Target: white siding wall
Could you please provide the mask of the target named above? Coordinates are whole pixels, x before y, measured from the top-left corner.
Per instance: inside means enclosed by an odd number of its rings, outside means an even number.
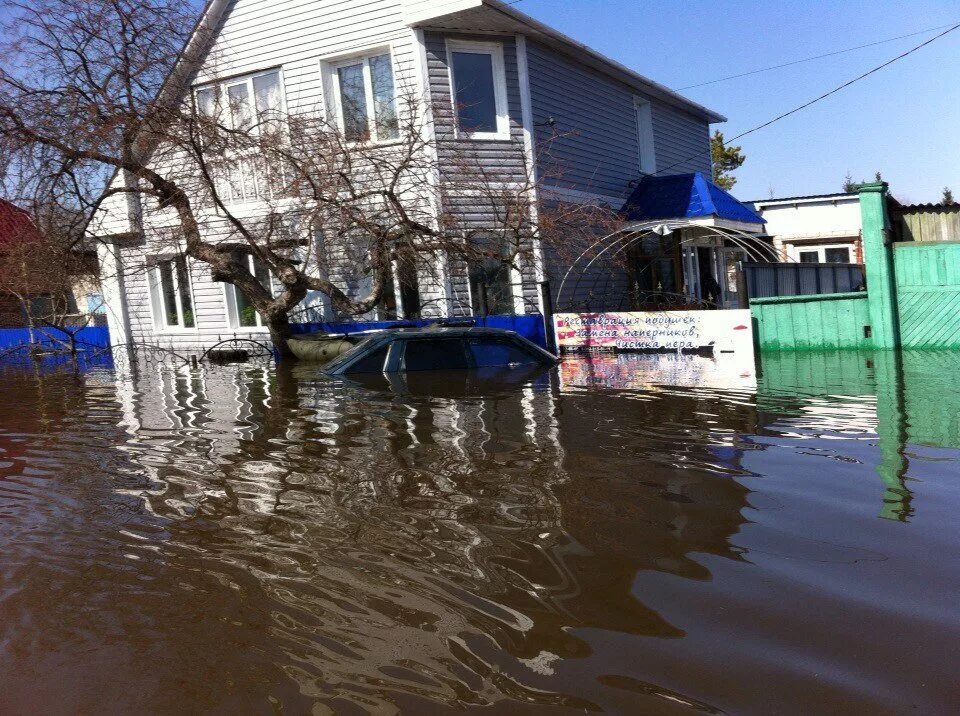
[[[816,243],[859,244],[862,222],[858,194],[809,199],[756,201],[754,207],[766,221],[766,232],[774,238],[774,246],[780,254],[790,258],[791,248],[800,243]]]
[[[321,60],[362,52],[366,48],[390,46],[393,56],[399,94],[416,85],[414,32],[404,24],[402,0],[236,0],[228,13],[213,48],[195,83],[281,67],[286,101],[289,112],[324,112]],[[119,242],[119,252],[126,268],[123,289],[127,297],[130,339],[137,342],[158,344],[178,350],[197,350],[234,335],[264,337],[266,329],[236,329],[229,326],[223,284],[211,280],[207,265],[189,261],[197,329],[155,330],[146,267],[148,257],[165,251],[151,240],[137,242],[129,239]],[[223,219],[212,219],[202,227],[206,238],[213,241],[228,237],[229,228]],[[113,210],[114,201],[100,234],[129,231],[129,224],[120,219],[122,212]],[[148,211],[144,219],[149,237],[154,227],[175,224],[173,217]],[[176,158],[169,157],[157,167],[176,166]]]
[[[440,156],[456,142],[450,136],[451,105],[444,44],[446,33],[427,32],[423,48],[407,24],[413,16],[433,16],[481,4],[478,0],[235,0],[226,14],[214,46],[197,79],[197,83],[281,67],[287,108],[291,112],[325,112],[321,62],[389,45],[392,51],[399,95],[410,89],[430,92],[437,117]],[[593,70],[561,65],[559,59],[545,50],[528,53],[534,121],[541,122],[545,114],[559,115],[564,111],[588,130],[599,122],[616,130],[602,142],[572,148],[573,173],[586,191],[597,190],[586,177],[602,178],[603,190],[614,192],[632,177],[637,144],[632,106],[633,91]],[[232,329],[228,324],[223,285],[211,281],[206,264],[191,266],[193,298],[198,328],[173,332],[155,331],[145,262],[160,249],[141,240],[124,239],[118,242],[118,255],[128,274],[116,288],[127,296],[130,339],[184,350],[206,345],[250,329]],[[652,115],[658,170],[670,166],[670,173],[693,170],[709,171],[709,135],[706,123],[677,108],[654,102]],[[522,159],[523,135],[515,41],[510,34],[496,38],[504,43],[512,140],[484,144],[480,152],[506,181],[521,180],[526,170]],[[126,200],[122,195],[111,200],[98,229],[99,235],[125,233],[131,229],[125,210]],[[447,278],[466,294],[464,267],[447,267]],[[203,231],[212,240],[228,234],[223,220],[211,220]],[[168,223],[171,219],[148,212],[144,219],[147,228]],[[592,82],[597,101],[578,101],[579,94]],[[455,205],[463,198],[447,195],[444,201]],[[533,307],[537,298],[532,292],[524,302]],[[617,146],[622,143],[625,160],[617,156]],[[586,109],[608,112],[606,116],[592,115]],[[423,287],[438,294],[442,286]],[[610,111],[618,112],[616,121],[610,120]],[[600,147],[604,156],[590,155]]]

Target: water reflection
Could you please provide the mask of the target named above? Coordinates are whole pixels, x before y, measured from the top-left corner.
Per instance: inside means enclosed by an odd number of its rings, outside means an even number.
[[[955,529],[946,529],[928,506],[923,530],[889,548],[885,533],[856,511],[879,500],[861,478],[870,463],[883,478],[882,516],[905,522],[923,515],[911,481],[933,463],[916,446],[945,445],[957,415],[944,407],[935,426],[912,412],[953,384],[932,388],[920,379],[930,365],[919,357],[890,365],[877,356],[843,355],[765,359],[758,378],[752,366],[675,362],[662,371],[646,357],[567,362],[558,370],[501,376],[417,376],[335,381],[306,366],[237,365],[203,369],[143,364],[113,373],[7,372],[0,381],[18,403],[0,408],[0,636],[0,711],[258,710],[419,713],[486,705],[496,710],[761,711],[770,703],[884,708],[907,703],[943,705],[944,692],[903,687],[887,663],[893,647],[876,637],[886,660],[866,660],[844,631],[886,629],[892,644],[908,627],[928,645],[947,644],[957,610],[936,594],[917,594],[889,580],[930,567],[918,552],[954,545]],[[917,653],[898,666],[938,684],[938,672]],[[915,610],[901,613],[887,599],[909,598]],[[866,590],[861,598],[844,591],[847,579]],[[944,586],[958,583],[950,568],[938,574]],[[941,467],[956,468],[953,453],[940,456]]]

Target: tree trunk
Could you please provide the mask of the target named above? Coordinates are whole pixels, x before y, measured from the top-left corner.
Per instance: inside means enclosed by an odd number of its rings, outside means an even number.
[[[296,359],[289,346],[289,341],[293,334],[289,320],[288,314],[285,313],[280,316],[270,319],[268,324],[270,335],[274,348],[281,359]]]

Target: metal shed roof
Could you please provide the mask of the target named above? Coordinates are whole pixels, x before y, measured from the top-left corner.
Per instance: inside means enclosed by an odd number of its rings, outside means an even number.
[[[629,221],[645,221],[687,218],[712,217],[731,221],[762,225],[766,222],[758,214],[708,179],[700,172],[657,177],[649,176],[642,179],[621,210]]]

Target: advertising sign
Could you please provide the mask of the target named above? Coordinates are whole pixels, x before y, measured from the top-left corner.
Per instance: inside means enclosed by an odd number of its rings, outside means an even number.
[[[595,313],[559,313],[554,315],[557,343],[561,350],[597,349],[619,351],[678,351],[704,349],[712,346],[715,352],[753,352],[753,340],[750,310],[713,310],[709,311],[674,311]]]

